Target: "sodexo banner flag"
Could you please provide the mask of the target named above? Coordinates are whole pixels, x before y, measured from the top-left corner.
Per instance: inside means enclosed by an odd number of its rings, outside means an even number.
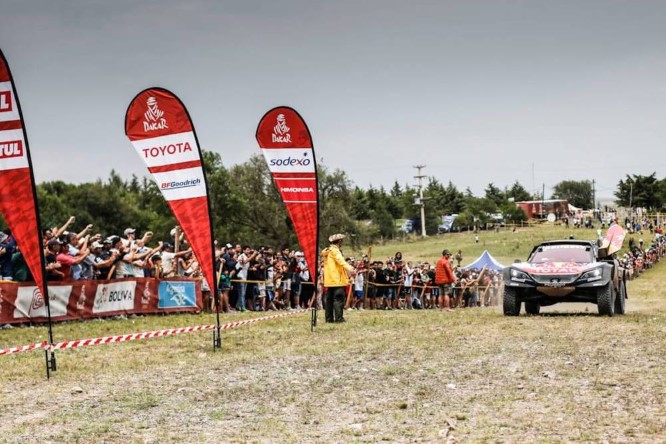
[[[297,111],[289,107],[276,107],[267,112],[260,121],[256,133],[256,138],[266,160],[276,186],[284,202],[310,270],[312,279],[316,282],[316,272],[318,268],[318,186],[316,162],[312,140],[308,127]]]
[[[4,218],[11,233],[10,239],[3,232],[0,241],[5,249],[7,244],[14,248],[12,236],[18,246],[41,293],[37,297],[34,304],[40,306],[48,305],[48,300],[41,296],[47,294],[43,273],[43,251],[31,160],[22,116],[14,83],[4,55],[0,50],[0,212]]]
[[[139,93],[131,102],[127,110],[125,121],[125,132],[138,154],[143,159],[182,229],[203,272],[210,289],[215,289],[214,280],[214,247],[206,179],[203,169],[201,152],[191,119],[185,107],[178,97],[169,91],[161,88],[149,88]]]

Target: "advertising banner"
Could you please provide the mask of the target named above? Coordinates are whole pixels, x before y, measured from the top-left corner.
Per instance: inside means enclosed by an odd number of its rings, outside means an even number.
[[[41,293],[46,294],[42,265],[44,261],[32,166],[24,124],[16,90],[9,67],[2,51],[0,51],[0,212],[5,220],[13,238],[16,242]]]
[[[134,147],[147,166],[182,229],[203,272],[210,288],[216,288],[214,284],[214,249],[206,179],[202,164],[201,152],[190,116],[182,102],[171,92],[161,88],[150,88],[141,92],[133,99],[128,108],[125,120],[125,132]]]
[[[160,280],[152,278],[129,278],[105,281],[51,282],[48,286],[51,316],[54,321],[101,318],[120,315],[157,313],[164,312],[200,312],[203,308],[201,281],[182,278],[171,278],[167,280]],[[6,283],[0,283],[0,325],[7,324],[33,322],[45,322],[47,318],[44,299],[34,283]]]
[[[163,281],[159,283],[158,291],[159,301],[158,308],[171,308],[192,307],[196,307],[196,291],[194,282],[183,282]]]
[[[297,111],[289,107],[276,107],[266,113],[258,124],[256,138],[266,160],[276,186],[285,204],[288,213],[293,223],[294,229],[310,270],[317,270],[318,250],[318,186],[316,162],[312,140],[308,127]]]

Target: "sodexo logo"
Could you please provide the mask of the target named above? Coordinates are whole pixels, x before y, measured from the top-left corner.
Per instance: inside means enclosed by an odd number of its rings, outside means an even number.
[[[165,111],[160,110],[158,106],[157,101],[155,97],[149,97],[147,100],[147,110],[144,114],[145,119],[144,124],[144,131],[150,131],[162,129],[167,129],[168,127],[166,120],[163,116]]]
[[[273,127],[272,141],[275,143],[291,143],[291,135],[289,134],[290,128],[287,126],[286,121],[284,114],[279,114],[277,117],[277,124]]]
[[[291,166],[296,167],[305,167],[310,166],[312,162],[308,155],[308,152],[303,152],[302,157],[296,157],[288,156],[285,158],[274,158],[270,160],[270,166],[281,167]]]

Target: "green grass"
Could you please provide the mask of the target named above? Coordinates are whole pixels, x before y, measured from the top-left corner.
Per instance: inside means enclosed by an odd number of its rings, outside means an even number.
[[[462,442],[663,442],[666,438],[666,369],[663,364],[666,353],[666,302],[661,285],[666,278],[665,261],[630,283],[627,316],[599,317],[591,304],[572,305],[541,316],[504,317],[497,308],[463,309],[448,314],[439,311],[347,312],[347,324],[320,324],[314,333],[310,331],[308,313],[224,331],[222,351],[213,352],[210,331],[156,339],[57,352],[59,369],[47,383],[41,351],[0,357],[0,442],[17,442],[444,442],[450,438]],[[74,322],[54,325],[55,341],[214,323],[214,315],[175,315],[100,322]],[[483,251],[470,234],[458,234],[372,248],[384,256],[403,250],[406,259],[437,259],[442,248],[461,249],[470,261]],[[480,239],[500,251],[506,235],[526,246],[516,249],[524,259],[533,241],[566,236],[555,227],[537,231],[480,234]],[[44,327],[0,330],[0,347],[44,340]],[[255,314],[223,316],[223,321],[246,318]],[[505,262],[512,257],[510,248],[497,256]]]
[[[529,228],[517,228],[515,232],[510,228],[503,228],[498,232],[491,230],[478,232],[479,242],[475,242],[476,233],[471,232],[449,233],[423,237],[411,235],[399,240],[380,245],[372,245],[372,256],[374,260],[384,260],[395,255],[397,251],[402,252],[404,260],[418,262],[428,261],[432,263],[440,257],[443,249],[448,249],[454,253],[461,248],[464,257],[462,265],[469,264],[486,250],[502,264],[507,265],[518,259],[525,260],[535,244],[545,240],[565,239],[572,235],[577,239],[590,240],[596,240],[596,230],[582,228],[576,229],[545,223],[545,224]],[[357,257],[368,252],[366,246],[350,253]],[[633,235],[637,241],[639,237],[647,238],[647,233],[645,236]],[[630,235],[625,242],[625,248],[628,241]]]

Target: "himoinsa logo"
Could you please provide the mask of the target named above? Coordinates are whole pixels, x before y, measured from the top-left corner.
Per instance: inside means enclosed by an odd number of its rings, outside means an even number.
[[[12,141],[0,142],[0,159],[8,158],[19,157],[23,156],[23,144],[21,140]]]
[[[193,150],[189,142],[181,143],[170,144],[162,146],[157,146],[149,148],[143,148],[142,150],[145,158],[163,156],[168,154],[169,155],[178,154],[187,152],[191,152]]]
[[[311,187],[281,187],[280,190],[283,194],[284,192],[293,193],[303,193],[307,192],[311,193],[315,190]]]
[[[272,141],[275,143],[291,143],[291,135],[289,134],[290,128],[286,124],[286,119],[283,113],[277,116],[277,124],[273,127]]]
[[[182,181],[176,181],[164,182],[160,185],[162,190],[167,190],[185,188],[198,186],[201,182],[201,179],[197,178],[198,179],[189,179]]]
[[[162,129],[167,129],[168,127],[166,120],[163,116],[165,111],[160,110],[157,104],[157,100],[153,97],[149,97],[147,100],[147,110],[144,114],[145,119],[144,124],[144,131],[150,131]]]
[[[300,159],[290,156],[286,158],[282,159],[270,159],[270,166],[309,166],[311,163],[311,159],[307,158],[308,153],[307,152],[303,153],[304,157]]]
[[[9,91],[4,91],[0,92],[0,112],[11,112],[13,109],[11,98],[11,92]]]

